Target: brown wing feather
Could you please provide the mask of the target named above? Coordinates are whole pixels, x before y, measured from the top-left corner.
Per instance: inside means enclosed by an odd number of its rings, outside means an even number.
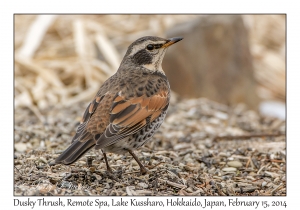
[[[115,94],[108,92],[103,96],[103,98],[99,104],[99,105],[89,120],[86,126],[85,130],[93,136],[99,134],[101,135],[105,130],[109,124],[110,123],[109,118],[110,120],[110,113],[112,108],[114,97],[115,99],[116,94]]]
[[[133,97],[127,100],[120,94],[114,99],[113,104],[113,108],[110,114],[110,123],[107,127],[105,131],[97,141],[96,145],[96,149],[102,148],[110,145],[114,143],[120,139],[128,135],[132,134],[136,132],[145,126],[147,122],[146,118],[150,117],[150,122],[154,121],[161,113],[168,104],[169,102],[169,94],[166,89],[161,91],[152,96],[148,97],[144,95],[140,97]]]
[[[82,141],[82,142],[88,140],[92,137],[89,132],[86,132],[86,127],[88,123],[98,106],[100,102],[103,98],[105,96],[96,96],[92,102],[90,103],[86,109],[78,127],[76,131],[76,133],[72,140],[72,143],[77,140]]]

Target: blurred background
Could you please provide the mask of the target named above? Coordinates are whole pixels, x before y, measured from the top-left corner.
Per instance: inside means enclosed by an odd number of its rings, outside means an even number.
[[[168,38],[178,36],[184,37],[183,41],[171,47],[166,54],[163,64],[164,69],[170,82],[174,97],[182,99],[203,97],[232,106],[242,104],[249,109],[255,110],[261,113],[285,120],[285,110],[286,92],[285,88],[286,76],[285,62],[286,56],[286,15],[280,15],[15,15],[15,108],[28,107],[41,119],[40,111],[54,106],[62,106],[67,107],[80,102],[89,102],[97,92],[101,84],[110,76],[115,73],[129,45],[138,38],[148,35],[158,36]]]

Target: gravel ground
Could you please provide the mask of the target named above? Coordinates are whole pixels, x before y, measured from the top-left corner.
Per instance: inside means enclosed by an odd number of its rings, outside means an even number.
[[[80,160],[69,166],[60,165],[50,166],[52,161],[69,145],[87,103],[83,103],[69,108],[54,107],[41,111],[43,117],[39,117],[27,108],[15,110],[15,143],[14,166],[14,195],[21,195],[155,195],[159,196],[168,195],[191,195],[195,196],[214,195],[226,196],[233,195],[263,195],[286,196],[286,153],[285,122],[275,118],[261,116],[256,112],[247,110],[243,105],[231,107],[214,102],[204,98],[187,100],[181,100],[174,96],[166,119],[162,126],[150,142],[135,152],[141,161],[149,168],[149,173],[145,175],[139,175],[139,167],[133,158],[128,154],[122,155],[108,154],[108,160],[114,172],[114,177],[107,173],[102,153],[93,149],[84,156]]]

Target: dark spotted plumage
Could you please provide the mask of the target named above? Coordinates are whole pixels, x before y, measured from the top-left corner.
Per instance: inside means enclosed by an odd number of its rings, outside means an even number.
[[[72,144],[55,160],[55,163],[70,164],[79,159],[85,152],[94,147],[103,151],[108,171],[111,171],[106,158],[106,152],[121,153],[129,152],[136,160],[141,168],[141,173],[146,173],[146,170],[132,151],[144,145],[153,135],[161,125],[165,117],[169,103],[170,97],[170,89],[168,81],[161,67],[162,60],[167,47],[181,40],[182,38],[165,39],[157,37],[149,37],[141,37],[130,45],[125,55],[117,72],[106,81],[103,84],[94,98],[85,111],[80,124],[72,140]]]

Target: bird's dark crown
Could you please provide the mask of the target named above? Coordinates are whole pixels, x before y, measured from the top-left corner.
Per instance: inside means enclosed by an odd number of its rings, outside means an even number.
[[[163,38],[152,36],[144,36],[146,37],[142,37],[133,42],[128,48],[128,50],[132,48],[133,46],[138,45],[146,41],[152,41],[154,42],[161,41],[159,42],[164,41],[166,42],[168,40]]]

